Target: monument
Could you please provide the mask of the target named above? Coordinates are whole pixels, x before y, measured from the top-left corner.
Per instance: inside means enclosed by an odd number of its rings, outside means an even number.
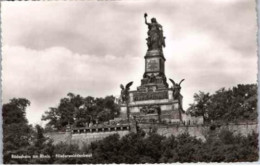
[[[179,123],[182,121],[182,113],[184,113],[182,106],[182,96],[180,92],[181,88],[181,84],[184,80],[184,79],[179,82],[181,83],[175,83],[171,78],[172,85],[173,86],[169,87],[165,73],[165,62],[166,60],[163,53],[163,47],[165,47],[165,38],[163,35],[163,27],[157,22],[156,18],[152,18],[150,24],[147,20],[147,15],[148,14],[144,13],[145,23],[148,27],[147,50],[145,57],[144,55],[145,63],[145,71],[141,80],[141,85],[135,90],[130,91],[130,87],[133,82],[128,83],[125,88],[121,84],[121,97],[120,114],[120,118],[123,119],[134,120],[140,122],[147,122],[160,123],[162,122]]]

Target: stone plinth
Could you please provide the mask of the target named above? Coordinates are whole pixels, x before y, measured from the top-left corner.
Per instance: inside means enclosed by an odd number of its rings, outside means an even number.
[[[128,103],[130,119],[135,119],[138,121],[158,122],[158,123],[163,121],[168,122],[181,122],[182,120],[181,114],[183,110],[182,109],[182,96],[180,95],[177,99],[173,97],[174,92],[174,88],[169,88],[165,74],[165,63],[166,59],[164,57],[162,50],[148,50],[144,58],[145,60],[145,71],[142,79],[141,80],[141,85],[134,91],[129,91],[129,99]],[[127,118],[127,107],[125,102],[121,107],[120,118],[125,119]]]
[[[180,102],[177,100],[173,98],[172,93],[173,95],[173,91],[170,87],[169,89],[159,90],[149,91],[145,92],[141,91],[130,91],[130,100],[128,105],[129,107],[130,114],[130,118],[135,119],[141,122],[163,122],[161,121],[170,122],[181,122],[181,117]],[[122,113],[126,112],[126,107],[121,106],[121,111]]]

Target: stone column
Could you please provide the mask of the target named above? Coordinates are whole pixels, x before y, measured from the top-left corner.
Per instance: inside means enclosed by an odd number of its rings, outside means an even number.
[[[174,91],[170,90],[168,92],[168,98],[169,100],[173,100],[173,92]]]
[[[129,94],[130,98],[129,101],[130,103],[134,101],[133,98],[133,93],[131,93]]]

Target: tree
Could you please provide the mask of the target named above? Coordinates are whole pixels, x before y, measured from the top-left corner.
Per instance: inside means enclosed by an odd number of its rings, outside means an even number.
[[[218,121],[234,122],[243,121],[256,121],[257,119],[257,111],[256,107],[257,103],[257,86],[254,84],[243,85],[239,84],[231,89],[225,90],[224,88],[218,91],[214,94],[211,97],[211,101],[212,101],[209,107],[209,115],[213,120]]]
[[[54,148],[53,141],[48,138],[47,139],[44,135],[44,130],[40,125],[36,125],[32,133],[32,140],[28,149],[28,154],[32,155],[30,156],[36,155],[40,156],[41,155],[50,156],[50,158],[44,158],[38,157],[40,158],[34,158],[30,160],[29,159],[29,164],[48,164],[53,163],[54,159]]]
[[[209,119],[208,110],[209,112],[208,107],[210,103],[210,94],[208,93],[206,93],[199,91],[199,93],[195,93],[194,96],[194,103],[192,104],[190,104],[190,106],[188,110],[189,113],[193,116],[202,116],[204,119],[204,121],[208,121]]]
[[[6,125],[16,123],[22,123],[27,124],[28,122],[26,118],[26,113],[25,111],[26,107],[30,105],[30,101],[24,98],[12,98],[9,103],[3,105],[3,109],[2,113],[3,119],[3,124]]]
[[[229,89],[222,88],[211,95],[209,93],[199,92],[198,94],[194,94],[194,103],[190,105],[187,111],[194,116],[203,116],[206,122],[214,121],[221,122],[226,122],[257,121],[257,85],[253,84],[243,85],[239,84],[239,85]]]
[[[9,103],[4,104],[2,109],[3,123],[3,155],[4,163],[25,163],[28,161],[26,160],[16,160],[11,158],[11,154],[26,154],[32,140],[32,126],[28,125],[28,122],[26,118],[26,107],[30,105],[30,101],[26,99],[22,98],[13,98],[15,99],[11,99]]]
[[[232,91],[230,90],[226,90],[225,88],[219,89],[221,90],[216,91],[216,93],[211,96],[211,101],[212,101],[210,105],[209,106],[209,116],[212,121],[225,121],[226,117],[226,113],[231,111],[230,110],[232,105]]]
[[[104,98],[96,98],[89,96],[85,98],[79,95],[75,95],[70,92],[66,97],[61,99],[59,104],[57,108],[56,107],[52,107],[42,116],[42,120],[48,120],[47,126],[49,127],[51,126],[59,130],[63,130],[67,125],[79,127],[83,127],[92,122],[93,123],[99,122],[100,123],[107,121],[114,118],[114,117],[118,116],[119,112],[119,106],[114,102],[116,98],[112,96],[108,96]]]

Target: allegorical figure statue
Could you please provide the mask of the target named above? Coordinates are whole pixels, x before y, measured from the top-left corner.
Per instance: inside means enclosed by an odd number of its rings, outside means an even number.
[[[127,119],[129,123],[130,114],[129,105],[128,107],[129,101],[129,95],[130,87],[133,83],[134,82],[130,82],[128,83],[127,83],[125,87],[121,84],[120,86],[121,88],[121,96],[122,102],[126,104],[127,110]]]
[[[181,83],[186,79],[182,79],[179,83],[180,84],[175,83],[172,79],[168,79],[172,82],[173,87],[172,85],[173,93],[173,98],[178,100],[179,104],[181,109],[183,109],[181,101],[181,92],[180,94],[181,90]]]
[[[158,23],[157,22],[155,18],[152,18],[150,23],[147,22],[147,15],[146,13],[144,14],[145,20],[145,24],[148,25],[148,38],[146,39],[147,41],[148,50],[155,50],[157,49],[162,50],[162,47],[165,47],[165,37],[163,35],[163,31],[162,26]]]
[[[181,83],[186,79],[182,79],[179,84],[175,83],[172,79],[168,79],[172,82],[173,86],[172,85],[173,90],[173,97],[176,99],[178,99],[180,95],[181,87]]]
[[[121,99],[123,103],[127,102],[129,99],[129,93],[130,87],[133,83],[134,82],[130,82],[124,87],[121,83],[120,88],[121,86]]]

